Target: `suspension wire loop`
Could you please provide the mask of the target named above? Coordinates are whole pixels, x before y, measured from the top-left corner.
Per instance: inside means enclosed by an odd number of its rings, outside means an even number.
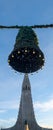
[[[47,25],[42,24],[44,25],[39,25],[29,26],[27,27],[35,28],[41,28],[39,29],[46,28],[53,28],[53,24],[45,24]],[[25,27],[23,26],[17,26],[19,25],[11,26],[6,26],[0,25],[0,29],[19,29],[23,27]],[[26,27],[28,26],[25,26]]]

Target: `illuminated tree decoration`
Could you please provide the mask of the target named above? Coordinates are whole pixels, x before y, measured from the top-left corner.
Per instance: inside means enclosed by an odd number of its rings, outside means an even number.
[[[23,27],[20,29],[19,30],[18,34],[17,34],[15,43],[14,48],[10,55],[8,57],[8,61],[10,60],[10,62],[8,62],[9,64],[13,69],[19,72],[26,73],[31,73],[36,71],[40,69],[41,69],[44,64],[44,60],[45,61],[43,52],[40,50],[39,45],[38,39],[36,34],[32,28],[27,26]]]

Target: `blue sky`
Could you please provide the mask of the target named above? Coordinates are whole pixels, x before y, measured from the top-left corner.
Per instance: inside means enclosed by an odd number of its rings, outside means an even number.
[[[49,29],[34,29],[34,30],[37,34],[39,41],[39,45],[43,52],[44,52],[45,58],[45,65],[43,69],[38,71],[38,73],[34,73],[33,75],[29,75],[31,85],[33,102],[36,119],[39,125],[46,127],[48,127],[53,128],[53,29],[47,28]],[[7,62],[8,56],[12,50],[15,43],[15,39],[18,32],[18,30],[11,30],[13,29],[8,30],[2,29],[4,30],[0,30],[0,127],[8,127],[14,125],[16,121],[18,113],[20,98],[21,94],[21,90],[24,74],[16,73],[15,72],[11,67],[9,67]],[[4,0],[0,0],[0,25],[27,25],[44,24],[48,24],[53,23],[53,0]]]

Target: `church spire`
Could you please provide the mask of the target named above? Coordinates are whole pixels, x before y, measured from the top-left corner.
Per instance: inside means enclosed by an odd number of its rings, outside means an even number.
[[[31,91],[31,87],[29,79],[28,74],[25,74],[24,77],[23,81],[22,88],[21,98],[19,111],[17,123],[19,119],[19,123],[21,120],[21,124],[25,126],[26,125],[24,125],[26,121],[27,123],[26,128],[29,129],[31,129],[31,125],[33,125],[34,127],[33,128],[35,128],[35,126],[34,126],[36,123],[36,127],[37,125],[35,118],[33,107],[32,98]]]
[[[22,86],[22,90],[20,104],[18,116],[17,120],[14,126],[9,128],[3,129],[1,130],[43,130],[41,129],[46,130],[53,130],[51,129],[43,128],[38,125],[36,121],[36,119],[34,113],[32,100],[31,89],[30,82],[28,76],[28,74],[26,74],[25,73],[23,82]]]
[[[24,76],[24,78],[22,86],[22,91],[25,90],[30,90],[31,88],[29,78],[27,72]]]

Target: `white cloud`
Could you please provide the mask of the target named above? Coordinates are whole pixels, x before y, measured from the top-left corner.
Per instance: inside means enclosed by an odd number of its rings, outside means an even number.
[[[5,111],[7,110],[0,110],[0,114],[3,113],[7,112]]]
[[[19,107],[19,102],[15,100],[16,101],[6,101],[0,102],[0,113],[5,112],[5,110],[14,109],[18,109]]]
[[[37,101],[37,102],[34,103],[34,108],[37,109],[38,109],[45,112],[51,110],[53,110],[53,99],[50,100],[45,102],[41,102],[43,103]]]
[[[44,120],[42,121],[38,124],[42,127],[47,128],[51,128],[49,129],[53,128],[53,122],[51,125],[50,121],[48,124],[48,122],[44,122]]]
[[[0,119],[0,124],[1,128],[4,128],[13,126],[15,124],[16,120],[15,118],[9,118],[8,120],[6,119]]]

